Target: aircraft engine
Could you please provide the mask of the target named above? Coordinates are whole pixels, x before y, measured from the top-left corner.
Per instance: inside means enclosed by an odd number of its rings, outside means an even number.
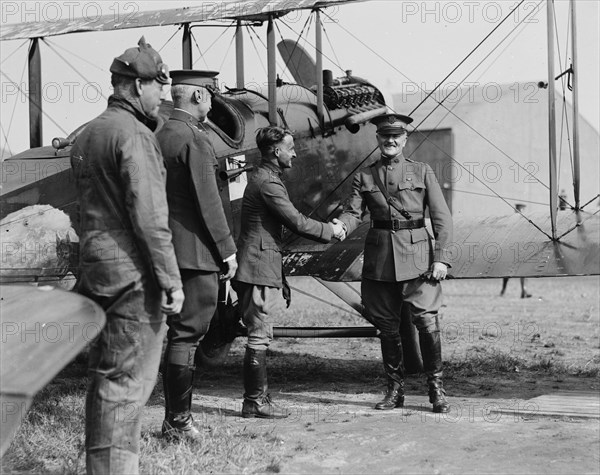
[[[330,71],[324,71],[324,86],[323,99],[328,108],[332,110],[341,108],[352,109],[367,110],[372,107],[380,107],[384,102],[381,92],[375,87],[362,79],[355,77],[349,75],[345,77],[333,79],[330,74]]]

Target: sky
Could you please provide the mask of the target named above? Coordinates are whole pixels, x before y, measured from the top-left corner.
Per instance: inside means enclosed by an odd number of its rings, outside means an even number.
[[[482,91],[503,84],[548,81],[547,61],[546,2],[524,0],[508,20],[502,21],[519,2],[511,0],[483,1],[416,1],[380,0],[333,7],[324,10],[324,67],[340,78],[347,69],[382,89],[390,105],[392,95],[400,92],[421,94],[436,87],[461,61],[465,60],[437,93],[438,101],[457,84],[480,85]],[[49,145],[53,137],[63,137],[104,110],[107,97],[111,94],[109,68],[113,58],[135,44],[143,34],[172,70],[181,68],[181,34],[174,26],[95,33],[81,33],[48,38],[42,45],[42,75],[44,103],[44,144]],[[27,91],[27,40],[0,42],[1,84],[0,147],[6,157],[28,148],[28,102],[19,90]],[[197,5],[203,2],[128,1],[12,2],[3,0],[1,25],[26,21],[51,21],[56,18],[84,16],[92,19],[99,14],[134,14],[139,11]],[[595,0],[577,0],[580,113],[596,130],[600,130],[599,67],[599,3]],[[219,70],[221,86],[235,87],[233,29],[212,27],[192,30],[201,51],[194,49],[195,69]],[[261,43],[265,41],[266,27],[258,27],[245,37],[246,81],[266,85],[266,55]],[[556,75],[569,67],[571,56],[568,35],[568,1],[555,0],[557,34]],[[277,42],[283,37],[296,40],[303,29],[308,28],[308,37],[300,42],[310,53],[314,52],[314,28],[307,26],[308,12],[293,12],[278,23]],[[279,59],[278,71],[284,79],[291,80]],[[490,38],[472,52],[488,34]],[[557,92],[563,91],[560,82],[556,82]]]

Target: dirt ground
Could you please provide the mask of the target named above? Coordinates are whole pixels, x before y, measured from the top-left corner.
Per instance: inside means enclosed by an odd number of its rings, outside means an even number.
[[[448,415],[432,414],[422,374],[408,376],[405,408],[391,411],[375,411],[372,406],[382,397],[385,386],[377,339],[276,339],[269,353],[270,390],[274,400],[293,411],[289,419],[272,421],[242,419],[239,414],[241,407],[243,341],[236,341],[225,366],[198,375],[193,408],[195,417],[207,430],[225,424],[258,434],[268,433],[277,440],[272,462],[265,461],[265,472],[296,473],[514,473],[574,474],[600,473],[600,419],[548,416],[531,399],[541,395],[567,391],[595,393],[600,399],[598,371],[600,364],[598,297],[598,277],[561,279],[541,279],[529,281],[530,299],[519,299],[518,279],[510,282],[507,297],[498,297],[500,281],[450,282],[445,286],[446,302],[441,321],[446,367],[446,386],[453,407]],[[162,394],[155,392],[143,423],[147,431],[160,426],[163,415]],[[300,310],[290,313],[296,324],[305,325],[305,312],[314,317],[323,308],[296,297]],[[342,316],[351,325],[360,323],[360,319]]]

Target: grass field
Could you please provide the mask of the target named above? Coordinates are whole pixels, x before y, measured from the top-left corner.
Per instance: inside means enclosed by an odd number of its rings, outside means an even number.
[[[525,399],[543,394],[549,387],[599,391],[600,350],[599,277],[571,277],[567,278],[528,279],[528,288],[534,297],[521,300],[518,279],[510,280],[506,297],[499,297],[501,280],[451,281],[445,283],[445,302],[440,319],[446,369],[446,386],[451,396],[503,396]],[[148,404],[142,432],[141,473],[158,474],[211,473],[276,473],[281,471],[282,460],[310,450],[310,443],[287,447],[271,423],[248,423],[237,415],[241,405],[241,368],[244,341],[237,339],[223,367],[198,374],[193,411],[204,429],[205,440],[199,444],[166,444],[159,436],[163,400],[162,387],[158,384]],[[269,352],[271,390],[276,398],[292,400],[307,390],[335,393],[341,401],[350,395],[370,401],[383,391],[384,382],[377,339],[304,339],[289,338],[275,340]],[[81,355],[61,372],[53,382],[37,396],[16,437],[1,463],[2,473],[39,473],[68,474],[85,473],[83,400],[85,392],[85,355]],[[285,310],[282,302],[277,311],[276,325],[314,326],[365,325],[363,320],[313,280],[298,278],[291,281],[296,288],[331,302],[331,306],[296,292],[291,309]],[[407,382],[407,391],[423,392],[423,377],[411,376]],[[305,414],[302,426],[308,431],[313,420]],[[312,404],[319,407],[318,397]]]

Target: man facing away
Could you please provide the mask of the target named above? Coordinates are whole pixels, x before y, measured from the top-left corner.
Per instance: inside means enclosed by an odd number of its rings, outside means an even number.
[[[232,278],[237,268],[235,244],[227,223],[216,180],[217,162],[213,146],[203,124],[211,108],[216,72],[206,71],[181,70],[171,72],[172,82],[171,94],[174,102],[174,110],[169,120],[157,135],[163,154],[167,171],[167,196],[169,208],[169,223],[186,298],[181,313],[168,316],[168,341],[164,359],[163,379],[165,396],[165,418],[162,429],[163,435],[170,439],[197,439],[201,434],[194,425],[191,412],[194,372],[194,355],[199,342],[207,333],[217,306],[220,270],[224,271],[223,280]]]
[[[380,159],[373,164],[360,170],[354,177],[351,194],[339,219],[350,233],[359,225],[365,206],[370,211],[371,225],[365,241],[361,288],[362,298],[367,317],[380,332],[382,356],[388,383],[387,392],[383,400],[375,405],[376,409],[387,410],[404,406],[404,366],[400,334],[401,306],[408,305],[412,322],[418,329],[420,347],[429,390],[429,398],[435,412],[448,412],[449,408],[442,382],[441,338],[438,323],[438,312],[442,302],[441,280],[447,276],[446,249],[452,238],[452,218],[433,171],[429,165],[404,158],[402,152],[407,140],[406,126],[413,120],[409,117],[397,114],[387,114],[371,120],[377,126],[377,139],[381,154]],[[426,208],[429,209],[435,240],[435,247],[426,229],[424,220]]]
[[[239,267],[233,282],[234,288],[238,294],[243,321],[249,331],[243,367],[244,390],[242,416],[246,418],[269,418],[286,417],[288,413],[273,403],[268,392],[266,354],[273,337],[271,324],[269,320],[272,306],[278,292],[282,287],[289,307],[289,290],[282,271],[282,230],[284,226],[295,233],[319,242],[328,243],[333,237],[342,238],[344,233],[341,223],[336,224],[320,222],[302,215],[291,203],[281,176],[284,170],[292,167],[292,160],[296,158],[293,136],[289,130],[274,126],[261,128],[257,133],[256,142],[261,154],[261,162],[250,177],[242,200],[241,228],[238,244]]]
[[[158,54],[142,37],[137,48],[130,48],[114,60],[110,68],[114,93],[109,99],[107,110],[87,125],[73,146],[71,160],[77,186],[80,209],[80,275],[77,291],[100,304],[106,313],[107,323],[90,349],[88,368],[88,386],[86,402],[86,466],[89,474],[137,474],[141,412],[155,384],[166,327],[163,314],[175,314],[181,311],[184,295],[168,225],[168,212],[165,191],[165,171],[159,146],[152,131],[155,126],[164,85],[169,83],[168,69]]]

